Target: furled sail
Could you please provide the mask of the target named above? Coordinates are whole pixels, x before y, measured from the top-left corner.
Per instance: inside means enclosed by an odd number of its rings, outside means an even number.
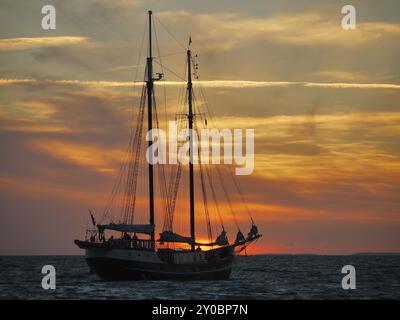
[[[123,232],[131,232],[147,234],[151,234],[154,230],[154,226],[149,224],[116,224],[112,223],[110,224],[102,225],[98,225],[99,230],[100,229],[105,229]]]
[[[250,231],[248,234],[247,240],[250,240],[256,238],[258,235],[258,230],[257,226],[253,223]]]
[[[239,243],[245,241],[245,239],[243,233],[239,230],[237,234],[237,236],[235,242],[235,243]]]
[[[191,238],[187,237],[174,233],[170,231],[165,231],[161,233],[160,232],[160,237],[159,242],[175,242],[192,244],[193,242]],[[230,244],[229,243],[226,234],[227,233],[224,229],[214,242],[210,243],[201,243],[197,242],[193,243],[196,245],[203,246],[212,246],[216,245],[221,246]]]
[[[215,244],[218,245],[228,245],[229,243],[228,244],[228,239],[226,235],[226,231],[224,230],[223,230],[220,235],[219,235],[215,241]]]
[[[165,231],[161,233],[160,234],[160,239],[157,241],[162,242],[175,242],[192,244],[193,242],[193,241],[190,237],[186,237],[178,234],[171,231]]]

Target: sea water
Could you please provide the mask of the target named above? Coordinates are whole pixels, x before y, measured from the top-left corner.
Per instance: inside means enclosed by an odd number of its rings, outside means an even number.
[[[191,282],[169,281],[149,281],[105,282],[98,279],[96,275],[91,274],[83,256],[0,256],[0,299],[241,299],[400,299],[400,255],[359,255],[337,256],[301,255],[258,255],[256,256],[240,256],[236,258],[230,280],[218,281],[195,281]],[[56,272],[56,290],[43,290],[41,283],[44,276],[41,272],[43,265],[54,265]],[[356,271],[356,290],[346,290],[342,289],[342,280],[345,275],[340,272],[345,265],[353,265]]]

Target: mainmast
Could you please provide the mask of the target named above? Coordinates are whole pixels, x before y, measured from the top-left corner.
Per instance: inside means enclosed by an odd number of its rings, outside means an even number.
[[[149,50],[147,60],[147,78],[146,82],[147,94],[148,102],[147,100],[148,108],[148,125],[149,139],[148,143],[149,151],[152,144],[152,136],[151,132],[152,128],[152,116],[153,82],[153,78],[152,43],[152,11],[148,11],[149,19]],[[150,225],[154,226],[155,222],[154,221],[154,179],[152,159],[152,154],[150,151],[149,156],[149,164],[148,168],[149,182],[149,221]],[[153,244],[155,240],[154,229],[151,234],[151,239]]]
[[[187,50],[188,70],[188,81],[187,85],[188,95],[188,108],[189,110],[188,115],[189,137],[189,155],[190,159],[189,164],[190,191],[190,233],[192,242],[191,249],[194,250],[195,248],[195,222],[194,199],[194,184],[193,161],[193,121],[192,98],[192,89],[191,66],[191,50]]]

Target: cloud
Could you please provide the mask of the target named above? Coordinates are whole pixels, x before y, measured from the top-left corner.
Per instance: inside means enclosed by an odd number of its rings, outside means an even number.
[[[0,51],[16,50],[20,50],[36,48],[44,47],[67,46],[72,45],[83,44],[88,42],[89,38],[85,37],[75,36],[57,36],[53,37],[24,37],[18,38],[0,39]]]
[[[275,181],[288,181],[314,185],[308,190],[299,186],[300,192],[320,195],[326,193],[326,197],[331,199],[347,197],[353,201],[361,201],[363,192],[368,195],[369,200],[373,197],[383,199],[387,206],[396,201],[400,171],[397,163],[400,155],[400,146],[397,141],[400,130],[398,126],[400,119],[400,114],[396,112],[353,112],[344,114],[314,114],[310,120],[310,115],[301,115],[261,117],[221,117],[218,121],[219,127],[240,128],[255,128],[255,170],[253,175]],[[308,130],[312,120],[314,131],[311,136]]]
[[[325,83],[305,82],[307,83],[303,83],[305,87],[309,87],[330,88],[334,88],[339,89],[337,88],[346,89],[400,89],[400,85],[396,84],[374,83]]]
[[[111,139],[120,140],[122,136],[129,136],[130,121],[132,114],[132,93],[126,94],[104,89],[94,90],[71,90],[67,87],[67,92],[61,90],[52,96],[43,96],[39,94],[34,96],[22,97],[17,101],[7,102],[0,106],[0,129],[9,132],[53,133],[63,133],[67,135],[80,134],[86,133],[85,138],[96,136],[98,140]],[[135,95],[133,95],[134,102],[139,98]]]
[[[107,152],[100,148],[83,144],[73,143],[64,141],[52,140],[47,140],[45,141],[34,141],[32,145],[36,150],[40,150],[48,155],[67,162],[84,167],[88,169],[107,174],[110,173],[114,173],[114,167],[120,162],[124,155],[123,151],[107,149]]]
[[[368,77],[366,74],[359,72],[352,71],[336,70],[322,70],[324,71],[315,72],[314,75],[326,78],[345,81],[360,81],[360,80],[364,81],[368,79]]]
[[[259,81],[237,80],[206,80],[204,81],[194,81],[194,85],[198,84],[205,88],[232,88],[234,89],[280,87],[298,86],[309,87],[345,89],[400,89],[400,84],[378,83],[357,83],[315,82],[306,82],[296,81],[292,82],[282,81]],[[0,79],[0,86],[24,84],[37,84],[60,85],[76,85],[88,87],[122,87],[141,86],[144,82],[116,81],[95,81],[73,80],[48,80],[26,79]],[[184,86],[187,84],[182,81],[163,81],[155,84],[170,86]]]
[[[357,29],[349,32],[342,29],[339,17],[330,18],[322,12],[307,12],[283,15],[278,15],[266,18],[249,17],[238,13],[194,14],[184,11],[177,12],[165,11],[157,14],[170,25],[180,25],[191,24],[191,30],[198,30],[196,39],[202,47],[211,50],[220,49],[229,50],[234,47],[243,46],[246,42],[254,40],[301,46],[309,46],[313,47],[323,45],[353,47],[372,42],[390,36],[400,36],[400,24],[379,22],[367,23],[357,23]],[[201,26],[207,25],[206,29]]]
[[[132,7],[137,7],[141,5],[142,1],[140,0],[119,0],[115,2],[117,3],[116,4],[124,8],[125,9],[132,9]]]
[[[17,84],[37,84],[38,82],[38,80],[32,79],[0,79],[0,85],[5,86]]]

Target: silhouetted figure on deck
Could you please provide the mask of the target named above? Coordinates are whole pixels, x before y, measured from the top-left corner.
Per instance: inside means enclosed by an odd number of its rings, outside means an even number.
[[[138,245],[137,241],[138,239],[137,235],[135,234],[137,233],[134,233],[131,238],[132,240],[132,245],[135,247],[139,246]]]

